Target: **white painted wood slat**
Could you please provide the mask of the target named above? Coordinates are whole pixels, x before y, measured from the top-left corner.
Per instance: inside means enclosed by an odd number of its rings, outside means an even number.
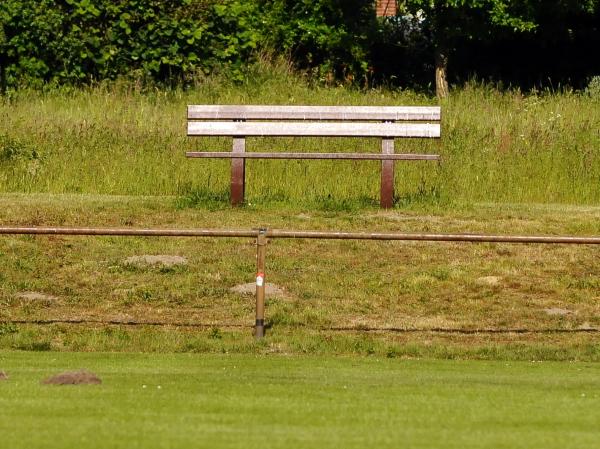
[[[409,137],[440,138],[440,125],[429,123],[397,123],[313,122],[231,122],[213,121],[195,122],[188,122],[188,136],[261,136],[334,137]]]
[[[385,120],[402,121],[439,121],[441,117],[441,108],[437,106],[292,106],[270,105],[188,105],[188,120],[232,120],[236,119],[253,120],[374,120],[381,121]]]

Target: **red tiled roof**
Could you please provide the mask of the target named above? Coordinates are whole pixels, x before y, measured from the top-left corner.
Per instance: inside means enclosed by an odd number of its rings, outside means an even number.
[[[397,7],[396,0],[376,0],[376,14],[378,17],[393,16],[397,15]]]

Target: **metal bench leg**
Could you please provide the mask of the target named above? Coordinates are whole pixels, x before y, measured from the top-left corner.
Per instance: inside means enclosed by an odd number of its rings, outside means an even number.
[[[381,180],[380,203],[381,208],[389,208],[393,207],[394,189],[394,160],[383,160],[381,168]],[[382,138],[382,154],[394,154],[394,138]]]
[[[244,203],[245,187],[245,159],[237,158],[233,158],[231,164],[231,204],[234,206],[242,205]],[[245,152],[245,137],[233,137],[233,146],[232,153],[241,153]]]

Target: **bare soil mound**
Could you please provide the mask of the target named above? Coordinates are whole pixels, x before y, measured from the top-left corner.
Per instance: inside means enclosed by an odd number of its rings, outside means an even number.
[[[5,372],[0,370],[0,381],[7,380],[8,380],[8,376]]]
[[[570,310],[562,308],[546,308],[548,309],[544,309],[544,311],[547,315],[556,316],[564,316],[573,314],[574,312]]]
[[[486,277],[481,277],[477,279],[477,283],[492,286],[499,285],[502,279],[501,277],[497,276],[484,276]]]
[[[20,292],[16,294],[16,298],[29,302],[38,303],[46,305],[50,305],[59,299],[55,296],[33,291],[23,291],[25,292]]]
[[[231,292],[240,294],[245,295],[254,295],[256,292],[256,283],[249,283],[237,285],[229,289]],[[275,284],[270,283],[266,283],[265,288],[265,293],[267,296],[288,297],[288,294],[284,288]]]
[[[61,373],[50,377],[42,381],[43,384],[60,385],[71,385],[94,384],[101,384],[102,382],[100,378],[93,373],[83,369],[78,371],[70,371]]]

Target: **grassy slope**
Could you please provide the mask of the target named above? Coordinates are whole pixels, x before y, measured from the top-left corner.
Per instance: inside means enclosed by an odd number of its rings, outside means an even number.
[[[43,354],[0,352],[0,367],[9,372],[10,380],[0,382],[0,423],[1,445],[12,449],[38,447],[53,448],[99,447],[126,448],[207,447],[214,448],[269,447],[273,448],[332,447],[561,448],[595,447],[600,436],[597,424],[600,419],[600,365],[591,364],[413,361],[396,361],[359,358],[334,358],[172,355],[64,354]],[[40,386],[40,380],[60,371],[82,367],[95,371],[103,380],[102,386]]]
[[[431,104],[433,99],[410,92],[312,87],[283,69],[238,87],[210,78],[189,91],[139,93],[131,84],[46,94],[23,92],[0,102],[0,214],[0,223],[31,225],[254,227],[265,225],[278,228],[402,231],[599,234],[600,174],[600,109],[596,100],[577,94],[524,94],[471,86],[456,91],[443,106],[443,138],[438,142],[398,141],[398,151],[441,152],[444,164],[399,163],[396,180],[398,199],[395,211],[383,213],[376,208],[379,184],[378,163],[248,161],[248,206],[238,211],[227,207],[229,164],[224,161],[185,160],[185,149],[228,149],[229,139],[190,139],[185,136],[185,105],[191,103],[364,104]],[[288,289],[285,297],[270,297],[267,309],[273,347],[256,347],[251,340],[192,338],[184,331],[117,329],[115,340],[110,329],[65,330],[61,325],[39,329],[26,326],[0,326],[0,346],[17,348],[48,349],[319,351],[374,353],[401,355],[433,354],[502,357],[508,344],[543,344],[541,351],[508,350],[511,358],[600,358],[596,333],[579,333],[599,326],[597,248],[493,245],[277,241],[268,247],[268,278]],[[3,237],[0,241],[0,320],[70,319],[181,322],[233,329],[252,323],[253,299],[229,293],[230,286],[252,281],[254,249],[251,240],[202,240]],[[249,149],[294,149],[306,151],[366,151],[366,145],[377,151],[377,141],[256,139]],[[191,261],[187,268],[169,270],[132,268],[122,262],[129,255],[162,253],[184,255]],[[501,329],[534,330],[535,334],[445,336],[460,349],[439,349],[438,336],[427,333],[436,327],[448,330]],[[356,329],[394,327],[418,332],[355,339],[321,334],[332,326]],[[56,302],[19,300],[18,293],[34,290],[57,296]],[[545,309],[564,308],[566,315],[549,315]]]
[[[43,328],[5,325],[0,331],[0,346],[24,349],[245,352],[375,353],[380,355],[535,359],[600,359],[599,333],[585,330],[599,328],[600,279],[597,267],[600,247],[487,244],[456,244],[274,240],[267,249],[267,280],[286,288],[286,295],[268,297],[267,320],[271,327],[267,344],[254,344],[248,327],[253,323],[253,298],[229,292],[230,287],[253,280],[255,249],[252,239],[170,239],[3,236],[0,240],[0,255],[4,261],[0,277],[0,320],[74,319],[187,323],[205,328],[168,329],[150,328],[132,329],[57,325]],[[243,228],[328,229],[415,232],[459,232],[600,235],[600,211],[597,207],[488,205],[453,210],[411,211],[381,211],[377,209],[336,213],[293,208],[268,209],[255,206],[232,210],[224,203],[214,203],[215,209],[180,208],[177,198],[22,195],[0,196],[0,224],[28,225]],[[123,262],[129,256],[143,254],[168,254],[188,257],[189,265],[180,269],[132,268]],[[33,290],[58,297],[47,302],[19,299],[18,294]],[[391,327],[411,331],[407,333],[364,333],[360,329]],[[453,334],[452,330],[482,330],[505,330],[500,334],[479,333],[471,335]],[[565,316],[548,314],[550,309],[564,309]],[[328,330],[342,327],[357,331],[344,332]],[[505,332],[512,329],[531,331],[522,334]],[[448,332],[430,332],[442,328]]]
[[[423,357],[516,360],[600,360],[598,248],[490,245],[274,241],[268,248],[268,279],[286,287],[286,296],[267,298],[268,339],[256,343],[250,335],[253,310],[252,298],[230,293],[229,286],[253,280],[255,250],[251,240],[223,240],[30,237],[1,237],[0,242],[0,347],[41,351],[119,351],[243,353],[234,355],[29,353],[0,351],[0,370],[7,370],[11,379],[0,382],[0,447],[393,447],[592,447],[598,440],[598,365],[577,363],[456,362],[405,360]],[[600,234],[600,109],[598,103],[579,95],[529,95],[472,87],[456,92],[444,106],[443,139],[437,143],[398,142],[398,151],[440,152],[444,164],[398,164],[396,211],[377,211],[378,169],[377,163],[248,162],[248,207],[234,211],[227,209],[228,163],[184,160],[185,149],[229,149],[229,140],[190,140],[184,136],[184,110],[187,103],[358,104],[430,104],[433,100],[412,93],[310,88],[285,71],[239,88],[210,80],[189,92],[139,94],[128,87],[45,94],[20,93],[17,98],[0,102],[0,220],[0,224],[107,226],[255,227],[261,225],[283,228],[406,231],[577,234]],[[250,149],[361,151],[378,146],[375,141],[291,141],[279,140],[250,141]],[[58,371],[83,367],[94,370],[105,380],[101,387],[44,387],[38,381]],[[135,254],[179,254],[190,259],[189,267],[169,270],[131,268],[122,261]],[[192,326],[54,325],[11,324],[11,320],[33,321],[40,319],[184,322]],[[34,301],[17,297],[26,290],[56,295],[56,300]],[[363,354],[369,358],[332,359],[331,354]],[[327,358],[289,357],[297,353],[324,354]],[[562,308],[567,315],[550,315],[544,310]],[[160,197],[103,196],[108,195],[168,195]],[[459,333],[478,329],[501,330],[496,332]],[[393,327],[404,332],[364,330]],[[38,195],[9,194],[5,192],[42,192]],[[513,205],[525,202],[547,205]]]
[[[218,80],[209,80],[188,91],[138,93],[129,86],[43,94],[22,92],[14,100],[0,100],[0,191],[152,195],[184,195],[201,202],[228,196],[229,162],[218,160],[186,160],[184,150],[230,150],[230,139],[190,139],[185,136],[185,109],[187,104],[212,103],[383,105],[429,105],[435,100],[411,92],[378,90],[362,92],[347,89],[310,87],[294,75],[282,71],[245,85],[233,86]],[[600,111],[597,100],[578,94],[522,94],[518,92],[500,92],[484,87],[471,86],[457,91],[443,106],[443,137],[440,142],[397,140],[397,151],[441,153],[444,163],[414,162],[399,163],[396,184],[399,206],[462,203],[478,201],[600,204]],[[344,209],[376,203],[379,183],[378,162],[302,161],[248,161],[248,201],[254,203]],[[300,139],[251,139],[248,150],[347,151],[378,151],[378,140]]]

